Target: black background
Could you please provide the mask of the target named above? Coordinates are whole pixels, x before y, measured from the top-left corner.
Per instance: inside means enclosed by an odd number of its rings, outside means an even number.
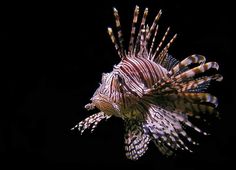
[[[177,168],[198,169],[208,167],[229,166],[234,161],[235,145],[235,113],[234,109],[235,101],[235,83],[234,56],[232,50],[232,18],[231,4],[226,1],[215,2],[199,1],[143,0],[121,1],[115,0],[106,2],[102,1],[88,1],[74,3],[68,2],[13,4],[18,7],[13,16],[14,31],[9,35],[14,38],[5,38],[1,41],[11,45],[7,49],[6,62],[3,63],[4,73],[7,77],[7,112],[2,113],[0,137],[0,151],[4,158],[2,166],[59,167],[74,167],[79,168],[84,166],[93,167],[154,167],[158,169],[171,168]],[[149,19],[152,20],[160,8],[164,11],[160,22],[162,32],[170,25],[173,34],[178,32],[178,38],[170,50],[170,53],[180,60],[194,53],[204,54],[210,60],[217,61],[220,65],[220,72],[224,77],[224,81],[220,83],[213,83],[209,91],[219,97],[219,109],[222,114],[222,118],[213,122],[209,128],[212,136],[195,135],[200,143],[193,154],[179,152],[175,157],[167,158],[161,155],[152,143],[146,154],[138,161],[134,162],[126,159],[124,151],[123,138],[123,121],[117,118],[111,118],[106,122],[102,122],[92,134],[86,132],[82,137],[78,131],[69,131],[73,126],[86,117],[95,112],[87,112],[83,106],[88,103],[99,83],[103,72],[110,72],[114,64],[120,61],[106,32],[107,26],[114,26],[114,20],[112,10],[114,6],[119,10],[125,37],[128,37],[134,8],[137,3],[142,11],[147,6],[150,12]]]

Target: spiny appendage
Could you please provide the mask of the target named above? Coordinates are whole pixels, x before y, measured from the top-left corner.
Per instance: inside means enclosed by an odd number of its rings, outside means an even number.
[[[76,126],[71,129],[72,130],[76,129],[74,128],[78,128],[78,129],[81,133],[82,134],[86,129],[90,129],[92,133],[96,127],[101,120],[110,118],[111,116],[106,115],[104,112],[100,112],[95,114],[94,114],[88,117],[82,121],[77,124]]]
[[[213,113],[217,113],[218,117],[218,113],[215,109],[218,105],[218,101],[216,97],[208,93],[204,92],[208,87],[212,80],[218,81],[222,81],[223,77],[219,74],[208,76],[201,76],[201,74],[212,68],[219,70],[219,65],[215,62],[209,62],[205,63],[206,60],[204,56],[195,54],[188,57],[179,63],[175,66],[169,71],[169,75],[171,79],[171,86],[175,88],[176,90],[175,94],[171,96],[175,96],[177,98],[173,98],[169,101],[174,101],[175,106],[183,111],[190,113],[191,116],[193,112],[198,113],[206,113],[204,112]],[[181,70],[189,66],[194,63],[199,63],[200,65],[193,68],[190,68],[184,71]],[[165,88],[162,88],[158,91],[164,91]],[[196,78],[195,77],[200,75],[200,77]],[[163,81],[163,87],[165,87]]]
[[[121,59],[123,59],[127,57],[139,57],[146,58],[153,61],[157,62],[160,64],[163,62],[168,55],[168,50],[176,38],[177,34],[174,35],[169,41],[163,49],[162,47],[166,39],[170,29],[170,27],[169,26],[167,30],[163,36],[160,42],[157,44],[155,42],[158,30],[158,22],[161,16],[162,12],[162,10],[159,11],[156,16],[150,28],[149,27],[147,23],[146,25],[146,20],[148,13],[148,8],[145,8],[143,15],[140,22],[139,29],[140,30],[136,31],[138,29],[137,25],[139,17],[139,8],[140,7],[136,6],[134,12],[132,24],[131,29],[129,45],[128,50],[128,54],[125,53],[123,42],[123,35],[121,29],[120,19],[117,8],[112,9],[114,10],[115,21],[117,30],[117,34],[116,36],[114,35],[112,28],[108,27],[108,33]],[[117,35],[118,41],[115,40]]]
[[[144,125],[145,128],[148,129],[149,133],[153,138],[154,142],[163,154],[170,155],[173,153],[173,150],[181,149],[182,150],[186,150],[190,152],[193,152],[185,145],[186,141],[193,144],[193,145],[197,145],[197,143],[190,138],[187,134],[183,128],[183,126],[188,126],[193,129],[202,134],[207,135],[207,133],[201,130],[188,121],[188,119],[186,115],[176,112],[170,112],[164,109],[154,105],[153,105],[149,108],[149,112],[147,117],[146,122]]]
[[[185,68],[190,65],[196,63],[201,64],[205,63],[206,59],[203,55],[194,54],[192,55],[187,57],[176,65],[169,71],[169,75],[173,77],[172,78],[180,73],[180,71],[184,68]]]
[[[193,103],[210,103],[214,105],[216,108],[218,105],[218,101],[216,97],[208,93],[200,93],[202,92],[196,93],[183,92],[181,93],[181,92],[177,94],[179,95],[172,94],[168,95],[174,98],[171,99],[176,100],[182,100]]]
[[[128,159],[135,160],[139,159],[143,154],[147,151],[149,142],[152,140],[158,148],[163,155],[169,156],[173,154],[175,150],[179,149],[191,152],[193,151],[188,147],[189,143],[193,145],[198,145],[198,143],[192,140],[192,138],[188,136],[184,129],[184,126],[187,126],[193,129],[202,134],[207,135],[207,133],[201,130],[190,122],[188,120],[187,116],[178,112],[170,112],[166,110],[155,105],[151,105],[148,111],[147,117],[144,122],[136,120],[125,120],[125,145],[126,155]]]
[[[147,150],[148,149],[148,145],[150,141],[151,140],[149,135],[142,126],[141,122],[136,120],[125,120],[125,137],[124,135],[125,141],[125,149],[127,158],[132,160],[136,160],[140,158]]]
[[[201,76],[197,78],[194,77],[200,75],[200,73],[203,73],[212,68],[216,69],[217,70],[219,69],[219,65],[215,62],[211,62],[205,63],[206,60],[204,56],[195,54],[186,58],[182,61],[174,65],[173,66],[167,74],[169,78],[168,79],[164,78],[160,79],[157,83],[154,84],[152,89],[149,89],[148,94],[154,93],[159,94],[173,93],[180,92],[202,92],[207,89],[208,85],[209,85],[210,81],[214,80],[217,81],[222,81],[223,77],[219,74],[217,74],[209,76]],[[196,64],[194,63],[200,64],[200,65],[193,68],[190,68],[191,64]],[[173,59],[169,59],[172,60],[176,63]]]
[[[163,61],[165,61],[165,60],[168,55],[168,51],[170,47],[173,43],[177,36],[177,34],[175,34],[172,38],[162,50],[158,55],[158,52],[159,50],[162,45],[163,41],[164,42],[167,35],[169,31],[169,27],[163,37],[163,38],[157,48],[154,54],[152,54],[152,58],[151,60],[155,61],[155,62],[160,64],[163,65]]]
[[[113,44],[114,44],[115,48],[118,53],[118,54],[121,59],[124,58],[125,58],[126,54],[124,53],[126,53],[123,46],[124,46],[123,43],[124,39],[123,41],[123,34],[121,29],[120,18],[118,12],[119,11],[115,8],[113,8],[113,11],[115,19],[116,26],[117,30],[118,42],[117,41],[112,28],[108,27],[108,33],[110,37]]]
[[[162,154],[168,157],[169,156],[173,155],[174,153],[174,151],[167,146],[160,140],[154,140],[154,143],[159,150]]]
[[[134,12],[133,20],[132,25],[130,38],[128,52],[129,52],[128,55],[132,55],[133,53],[134,43],[136,28],[136,24],[138,20],[139,11],[139,7],[137,6],[136,5]]]
[[[185,79],[193,77],[198,74],[201,73],[203,73],[211,68],[216,68],[214,69],[218,70],[219,66],[216,62],[209,62],[201,65],[188,70],[186,72],[182,73],[181,74],[174,77],[173,79],[177,82],[181,82],[185,81]]]
[[[211,62],[205,63],[206,60],[204,56],[195,54],[186,58],[171,69],[168,74],[173,81],[180,83],[178,82],[183,82],[187,80],[188,83],[190,79],[188,78],[193,78],[193,77],[210,69],[213,68],[217,70],[219,69],[219,67],[218,63],[214,62]],[[200,65],[193,68],[190,68],[184,71],[181,70],[195,63],[201,64]],[[221,81],[222,79],[222,75],[221,78],[208,78],[210,81],[210,79],[214,79],[218,81]],[[206,80],[206,77],[205,78]]]
[[[163,108],[169,108],[166,110],[173,111],[178,111],[184,113],[189,116],[192,116],[199,119],[203,115],[210,115],[210,114],[214,116],[219,117],[219,113],[216,108],[218,105],[218,101],[217,97],[205,92],[204,91],[206,87],[209,83],[209,81],[214,80],[222,80],[222,76],[217,74],[213,76],[204,76],[199,79],[183,82],[176,82],[171,80],[160,83],[151,90],[146,92],[148,93],[143,97],[151,102],[155,101],[157,105],[161,106]]]
[[[214,74],[216,75],[209,76],[205,76],[189,81],[186,83],[187,82],[181,83],[179,84],[180,88],[177,90],[180,92],[200,92],[206,90],[206,89],[208,86],[210,82],[210,81],[214,80],[215,81],[219,81],[219,82],[223,80],[223,79],[222,75],[218,74]]]

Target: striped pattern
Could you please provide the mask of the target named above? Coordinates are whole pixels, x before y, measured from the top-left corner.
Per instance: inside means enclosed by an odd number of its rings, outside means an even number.
[[[163,37],[162,38],[162,39],[156,49],[153,56],[152,60],[154,59],[154,55],[155,57],[158,51],[159,53],[160,48],[162,47],[163,43],[165,40],[167,35],[168,35],[170,28],[171,27],[168,27]],[[155,34],[154,35],[155,37]]]
[[[88,117],[84,120],[80,122],[70,130],[74,130],[75,128],[79,128],[78,129],[81,133],[82,134],[86,129],[90,129],[91,131],[92,132],[93,132],[97,125],[101,120],[110,118],[110,116],[109,116],[103,112],[99,112],[99,113],[92,115]]]
[[[148,149],[148,145],[151,139],[150,137],[145,131],[142,127],[141,123],[139,121],[131,120],[127,120],[126,118],[125,123],[125,149],[127,158],[134,160],[138,160],[147,150]]]
[[[121,29],[120,18],[118,12],[116,8],[113,8],[114,15],[115,19],[116,26],[118,35],[119,45],[120,48],[119,49],[121,56],[122,59],[125,55],[125,53],[123,45],[123,34]]]
[[[195,67],[194,68],[187,71],[178,75],[175,77],[174,78],[175,81],[178,82],[184,81],[186,78],[192,77],[196,75],[197,74],[202,73],[210,69],[210,68],[214,68],[218,70],[219,66],[216,62],[208,62],[208,63]]]
[[[139,7],[137,6],[136,6],[134,11],[133,24],[132,22],[131,36],[129,44],[129,49],[128,47],[129,54],[127,55],[132,55],[133,50],[134,46],[134,41],[136,29],[136,24],[138,20],[139,11]]]
[[[179,73],[180,70],[188,66],[193,63],[198,63],[200,64],[205,63],[206,60],[204,56],[200,55],[199,55],[193,54],[195,55],[192,55],[186,58],[177,65],[171,69],[171,71],[169,73],[170,76],[171,74],[172,78],[178,73]]]
[[[77,128],[83,133],[87,128],[93,131],[99,122],[112,116],[118,117],[124,119],[125,133],[124,137],[125,143],[126,158],[133,160],[137,160],[147,151],[149,142],[152,140],[163,155],[170,156],[178,149],[192,152],[188,145],[198,145],[186,132],[186,126],[204,135],[208,134],[191,123],[189,119],[190,116],[199,119],[205,115],[211,115],[218,116],[219,114],[216,108],[218,105],[218,99],[209,93],[205,92],[212,81],[222,81],[223,77],[219,74],[209,75],[202,75],[212,68],[218,70],[220,66],[215,62],[207,62],[205,57],[198,54],[194,54],[189,56],[180,62],[170,55],[168,51],[176,38],[176,33],[167,43],[166,41],[170,32],[170,26],[160,38],[160,42],[156,42],[159,26],[158,24],[162,11],[159,11],[150,27],[146,23],[149,9],[145,9],[141,18],[139,20],[140,9],[137,5],[134,10],[131,28],[129,44],[127,52],[123,44],[123,37],[119,15],[117,9],[113,8],[115,19],[115,23],[117,34],[114,33],[112,28],[108,28],[108,33],[121,60],[119,64],[115,66],[111,72],[102,75],[101,83],[91,99],[92,102],[84,106],[88,111],[97,108],[102,111],[96,114],[94,114],[82,121],[72,129]]]

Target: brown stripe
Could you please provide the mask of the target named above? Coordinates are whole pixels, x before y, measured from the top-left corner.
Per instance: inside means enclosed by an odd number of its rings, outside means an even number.
[[[141,78],[141,80],[143,80],[144,85],[147,87],[146,81],[145,80],[144,82],[145,78],[141,69],[140,68],[140,67],[144,69],[143,70],[145,69],[141,66],[143,65],[138,65],[138,66],[135,64],[133,60],[129,59],[127,59],[132,66],[139,75]],[[136,58],[135,60],[137,62],[138,62]]]

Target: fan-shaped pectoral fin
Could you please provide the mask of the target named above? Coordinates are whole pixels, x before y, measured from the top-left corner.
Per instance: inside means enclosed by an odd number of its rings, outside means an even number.
[[[149,142],[151,141],[150,136],[146,133],[145,133],[143,128],[140,122],[133,120],[126,120],[125,123],[125,149],[127,158],[133,160],[137,160],[147,151]]]

